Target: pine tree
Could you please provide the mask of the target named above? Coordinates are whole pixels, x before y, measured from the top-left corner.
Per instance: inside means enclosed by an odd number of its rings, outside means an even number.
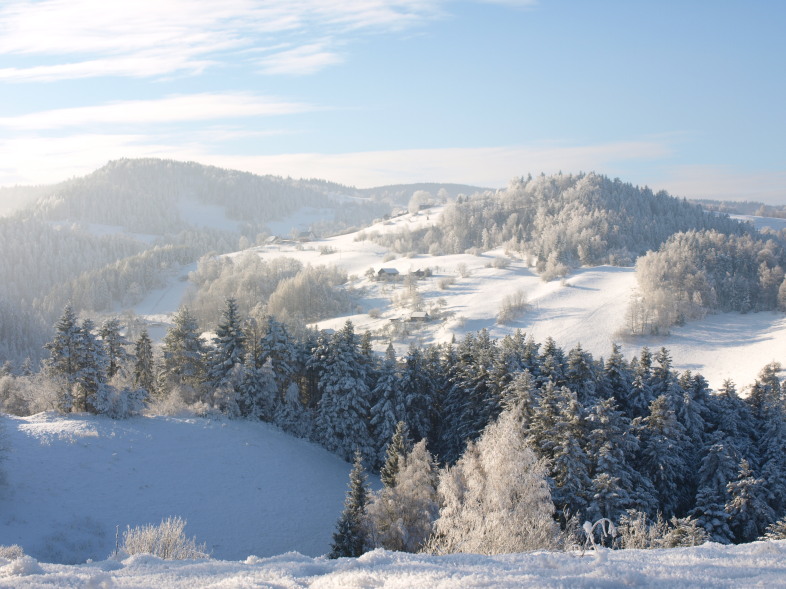
[[[78,350],[81,344],[81,332],[77,317],[69,303],[55,326],[55,335],[53,340],[44,346],[50,353],[50,357],[46,363],[47,371],[60,382],[58,397],[58,406],[61,411],[68,412],[74,408],[75,403],[73,387],[76,383],[79,370],[79,354]]]
[[[243,378],[243,366],[245,362],[245,346],[246,338],[235,298],[229,298],[226,302],[226,306],[222,314],[222,319],[216,330],[216,335],[213,340],[213,348],[208,355],[207,384],[213,389],[214,405],[231,414],[239,411],[238,401]]]
[[[321,370],[318,385],[321,396],[318,407],[316,425],[318,440],[324,447],[348,459],[356,448],[365,456],[372,457],[375,453],[369,430],[369,403],[370,393],[366,384],[366,366],[360,357],[357,340],[352,323],[348,320],[343,329],[335,333],[331,339],[316,350],[314,354],[320,358]]]
[[[656,503],[655,490],[648,478],[639,473],[633,466],[639,447],[638,439],[632,433],[629,419],[621,411],[617,410],[614,398],[608,398],[593,406],[588,416],[588,422],[590,431],[587,437],[587,453],[590,458],[590,475],[592,479],[587,517],[591,522],[605,517],[616,522],[624,512],[631,509],[654,512]]]
[[[344,557],[357,557],[362,555],[367,547],[366,510],[369,494],[366,475],[363,466],[363,455],[358,449],[355,453],[353,468],[350,474],[349,487],[346,497],[343,512],[337,523],[337,528],[334,534],[330,552],[328,556],[333,559]]]
[[[103,343],[108,362],[107,371],[107,378],[112,379],[115,375],[124,370],[125,364],[129,360],[129,355],[126,348],[129,344],[129,342],[122,333],[123,326],[117,318],[112,318],[103,322],[99,331],[99,335]]]
[[[205,368],[204,362],[205,352],[205,347],[200,337],[200,333],[196,319],[187,307],[181,307],[173,318],[173,325],[168,331],[163,340],[162,349],[163,360],[161,365],[162,375],[161,383],[171,388],[177,387],[183,389],[190,395],[199,396],[201,392],[201,386],[204,380]]]
[[[397,476],[404,456],[411,451],[412,442],[409,436],[409,432],[406,422],[400,421],[397,425],[395,431],[386,448],[386,458],[383,466],[380,471],[380,477],[383,484],[387,487],[391,487],[395,486]]]
[[[650,404],[650,414],[643,419],[638,418],[634,421],[640,441],[639,462],[644,473],[652,482],[657,492],[658,500],[664,516],[669,517],[684,508],[693,497],[686,495],[685,480],[688,473],[688,465],[686,458],[689,441],[682,425],[677,419],[673,410],[669,408],[666,395],[661,395]]]
[[[433,383],[430,378],[419,349],[412,344],[409,349],[401,376],[399,387],[399,393],[403,399],[405,412],[403,418],[411,429],[413,437],[418,440],[428,437],[431,433],[433,418],[434,403],[433,394]]]
[[[143,329],[135,344],[133,381],[135,386],[147,391],[148,395],[154,395],[156,392],[156,381],[152,342],[149,337],[147,330]]]
[[[375,460],[376,465],[382,464],[385,459],[386,449],[391,438],[397,430],[397,424],[404,418],[405,412],[403,401],[399,392],[400,379],[397,371],[395,353],[392,344],[388,345],[385,358],[379,370],[375,385],[371,392],[371,398],[375,400],[371,410],[371,419],[370,423],[374,438],[378,445]]]
[[[729,502],[728,484],[736,478],[738,461],[736,453],[723,432],[718,431],[711,436],[698,472],[698,489],[692,510],[690,514],[707,533],[712,541],[727,544],[732,542],[734,537],[729,526],[729,514],[726,510],[726,506]]]
[[[727,487],[730,499],[726,506],[726,510],[729,515],[729,524],[737,542],[749,542],[755,540],[764,533],[766,528],[776,520],[775,514],[767,503],[763,479],[755,477],[748,461],[743,459],[740,463],[739,472],[736,480],[730,482]]]

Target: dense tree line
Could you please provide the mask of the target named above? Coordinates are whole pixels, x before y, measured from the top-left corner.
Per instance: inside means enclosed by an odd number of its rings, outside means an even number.
[[[786,395],[776,363],[765,367],[745,398],[739,396],[732,382],[713,393],[701,375],[675,372],[667,349],[652,353],[647,349],[628,361],[615,346],[606,360],[594,358],[579,346],[565,352],[551,338],[541,344],[519,332],[494,341],[485,331],[467,334],[460,342],[412,348],[399,360],[390,347],[383,357],[372,352],[369,334],[357,335],[351,322],[335,333],[307,331],[295,338],[284,324],[269,316],[262,324],[246,321],[234,300],[227,300],[211,343],[204,340],[195,318],[185,307],[179,311],[157,354],[144,332],[135,343],[125,341],[119,321],[111,320],[98,327],[67,308],[56,325],[43,374],[12,375],[7,368],[0,385],[3,410],[16,413],[45,408],[124,415],[138,413],[147,402],[157,410],[190,406],[194,411],[260,419],[314,441],[350,461],[358,451],[367,468],[380,469],[389,483],[402,466],[391,463],[391,447],[400,458],[411,446],[402,441],[401,421],[413,440],[423,442],[418,465],[429,462],[425,447],[441,465],[480,464],[488,460],[476,444],[502,413],[511,414],[522,443],[541,461],[557,521],[566,529],[572,521],[607,519],[633,526],[643,517],[689,522],[718,542],[745,542],[759,537],[786,509]],[[378,536],[396,535],[382,524]],[[411,472],[411,476],[433,480],[433,475]]]
[[[732,311],[743,312],[786,309],[786,281],[783,276],[786,265],[786,249],[782,240],[746,234],[740,235],[729,235],[711,230],[678,233],[670,237],[659,249],[639,258],[636,266],[639,289],[628,313],[631,332],[646,333],[667,329],[671,325],[699,317],[708,311]]]
[[[399,251],[438,254],[462,253],[471,248],[486,250],[502,246],[529,255],[547,280],[564,274],[572,267],[601,264],[632,265],[637,257],[652,249],[656,249],[673,233],[693,229],[712,229],[731,234],[739,234],[751,230],[748,226],[725,217],[703,211],[700,207],[670,196],[664,192],[656,192],[592,173],[591,174],[542,176],[515,179],[504,191],[479,193],[448,205],[439,221],[425,229],[371,236],[376,240]]]

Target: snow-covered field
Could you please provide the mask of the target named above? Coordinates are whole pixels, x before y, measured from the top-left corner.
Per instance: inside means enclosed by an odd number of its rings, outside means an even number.
[[[148,555],[137,555],[120,562],[108,560],[72,566],[39,563],[32,559],[22,559],[8,563],[0,559],[0,586],[17,588],[72,587],[198,588],[203,587],[294,589],[299,588],[341,589],[418,588],[606,588],[641,587],[670,589],[782,587],[786,584],[786,540],[724,547],[713,543],[693,548],[562,553],[542,552],[493,556],[463,555],[440,556],[414,555],[376,550],[356,559],[329,560],[290,553],[270,558],[251,556],[241,561],[202,560],[198,561],[164,561]]]
[[[242,559],[249,555],[266,556],[296,551],[316,557],[328,550],[335,524],[342,510],[350,465],[321,448],[259,422],[159,417],[115,421],[98,416],[43,413],[29,417],[1,417],[7,459],[1,463],[8,483],[0,488],[0,544],[20,544],[30,556],[47,562],[80,563],[88,559],[103,560],[115,549],[116,526],[122,533],[128,525],[157,524],[166,517],[179,516],[188,521],[185,534],[205,543],[215,558]]]
[[[544,282],[525,261],[501,249],[474,255],[392,257],[388,249],[362,237],[363,231],[298,245],[286,243],[254,249],[265,259],[281,256],[293,257],[305,264],[319,265],[334,264],[345,269],[351,278],[351,286],[363,293],[361,304],[364,312],[319,322],[319,328],[338,329],[350,318],[358,331],[370,330],[379,334],[378,348],[383,349],[388,341],[384,334],[393,320],[407,320],[410,311],[392,302],[406,289],[402,282],[375,282],[364,276],[369,269],[396,268],[402,277],[409,272],[431,269],[433,275],[417,282],[425,308],[434,307],[441,298],[446,303],[441,309],[442,319],[410,326],[411,336],[401,340],[396,350],[403,355],[410,341],[422,344],[445,342],[463,337],[467,332],[488,329],[492,336],[499,338],[520,328],[541,343],[550,336],[566,350],[579,344],[598,358],[608,356],[613,343],[619,343],[627,358],[638,355],[644,345],[656,350],[665,345],[671,352],[675,369],[702,373],[716,390],[729,377],[741,388],[752,383],[763,366],[772,361],[783,361],[786,350],[786,318],[782,313],[716,314],[671,330],[669,336],[623,337],[627,305],[636,283],[634,268],[604,266],[575,270],[566,279]],[[371,226],[364,232],[394,233],[433,225],[442,210],[438,209],[413,215],[407,214]],[[497,324],[496,318],[503,300],[518,292],[526,293],[529,308],[515,320],[504,325]],[[506,267],[499,267],[501,259],[506,259]],[[454,283],[445,286],[445,279]]]
[[[377,335],[376,346],[381,352],[388,344],[393,321],[408,320],[410,311],[394,301],[406,291],[403,282],[374,282],[365,275],[369,269],[396,268],[402,277],[412,271],[431,269],[432,276],[418,281],[418,290],[426,309],[437,308],[441,317],[426,324],[407,324],[409,336],[394,340],[398,353],[404,355],[409,343],[428,344],[459,339],[469,332],[486,328],[497,339],[520,328],[541,343],[550,336],[566,350],[580,344],[597,358],[609,356],[613,342],[620,344],[627,358],[638,355],[644,345],[655,351],[663,346],[671,351],[675,369],[702,373],[717,390],[725,379],[732,379],[740,389],[752,383],[763,366],[772,361],[783,361],[786,350],[786,318],[782,313],[716,314],[674,329],[666,336],[624,337],[626,308],[636,283],[635,269],[605,266],[576,269],[565,280],[543,281],[525,261],[501,249],[481,253],[440,256],[416,255],[410,257],[392,254],[390,250],[362,237],[364,233],[394,233],[433,225],[442,211],[439,207],[416,215],[405,214],[373,225],[363,231],[299,244],[289,241],[250,249],[266,260],[285,255],[310,265],[335,265],[344,268],[350,277],[350,285],[361,295],[358,313],[318,322],[317,328],[338,329],[350,318],[359,332],[370,330]],[[152,292],[133,310],[151,323],[150,336],[161,340],[169,325],[168,318],[183,301],[189,283],[185,280],[195,265],[183,267],[165,288]],[[529,304],[528,310],[503,326],[496,319],[503,300],[519,292],[525,293]],[[303,226],[304,218],[287,219],[288,226]]]

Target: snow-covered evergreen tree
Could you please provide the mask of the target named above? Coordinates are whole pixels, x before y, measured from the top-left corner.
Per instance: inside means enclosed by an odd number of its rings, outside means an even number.
[[[395,432],[387,445],[386,450],[385,462],[380,470],[380,477],[383,484],[387,487],[393,487],[396,482],[396,478],[406,455],[411,451],[412,445],[407,424],[403,421],[399,421],[396,426]]]
[[[397,370],[395,354],[392,344],[389,343],[384,360],[379,368],[377,378],[370,397],[375,401],[370,411],[371,417],[370,423],[374,439],[377,445],[376,464],[382,464],[385,459],[387,445],[397,430],[397,424],[405,417],[405,408],[400,393],[400,380]]]
[[[337,332],[313,353],[319,360],[321,368],[318,384],[320,399],[317,410],[316,427],[316,434],[321,444],[329,450],[337,453],[346,459],[350,458],[355,450],[359,450],[364,456],[371,458],[376,454],[369,430],[369,406],[370,392],[367,387],[366,378],[366,365],[361,356],[352,323],[348,320],[343,329]]]
[[[685,433],[684,428],[668,405],[667,395],[661,395],[651,403],[648,417],[634,419],[634,427],[637,431],[640,442],[639,463],[643,473],[651,480],[656,489],[660,507],[664,515],[668,517],[685,508],[691,499],[684,483],[688,475],[687,451],[689,440]]]
[[[146,329],[143,329],[139,337],[135,343],[134,356],[133,381],[135,386],[144,390],[151,396],[155,395],[157,390],[156,375],[153,352],[153,345]]]
[[[366,508],[370,492],[368,487],[367,480],[363,465],[363,455],[358,449],[355,453],[353,468],[350,474],[349,486],[345,500],[344,509],[339,519],[328,556],[332,558],[349,557],[357,557],[362,555],[368,546],[368,533],[366,523]]]
[[[76,382],[79,369],[79,354],[78,350],[81,343],[81,332],[77,317],[70,303],[65,308],[55,327],[55,334],[53,340],[44,346],[49,352],[50,356],[45,365],[48,371],[59,383],[58,407],[61,411],[68,412],[74,408],[75,401],[73,388]]]
[[[129,359],[127,348],[130,344],[122,332],[124,328],[119,319],[115,318],[110,318],[103,322],[99,331],[99,335],[103,343],[108,362],[107,371],[107,378],[111,379],[117,374],[125,369],[125,366]]]
[[[729,515],[729,525],[737,542],[747,542],[754,541],[764,533],[767,527],[777,519],[767,502],[765,483],[763,479],[755,477],[748,461],[744,459],[740,462],[739,471],[736,479],[730,482],[727,487],[730,498],[726,506],[726,510]]]
[[[726,510],[726,506],[729,502],[728,484],[737,478],[739,460],[733,446],[722,431],[716,431],[709,439],[709,445],[704,454],[698,473],[698,489],[691,514],[705,530],[712,541],[727,544],[733,541],[734,537],[729,526],[729,514]]]
[[[187,393],[187,397],[200,397],[201,387],[204,380],[205,368],[204,362],[205,348],[196,319],[187,307],[181,307],[173,317],[173,326],[167,331],[162,344],[161,384],[170,389],[177,387]],[[194,398],[186,400],[197,400]]]
[[[243,329],[243,323],[239,313],[236,300],[231,298],[226,300],[226,306],[222,314],[222,319],[217,327],[212,349],[208,352],[208,367],[206,379],[206,383],[212,390],[214,405],[229,409],[230,413],[235,411],[239,412],[238,402],[244,373],[246,335]]]

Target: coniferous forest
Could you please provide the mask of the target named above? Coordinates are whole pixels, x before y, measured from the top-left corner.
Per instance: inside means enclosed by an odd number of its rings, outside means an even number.
[[[522,471],[515,473],[534,503],[521,514],[540,542],[528,534],[525,545],[547,547],[577,531],[579,522],[607,519],[626,531],[627,546],[648,546],[647,533],[673,544],[708,540],[724,543],[748,542],[763,536],[786,513],[786,404],[775,364],[766,365],[744,400],[730,381],[714,392],[700,374],[674,372],[669,351],[643,349],[637,357],[625,358],[615,345],[606,359],[593,357],[579,346],[564,351],[551,339],[539,343],[519,331],[496,341],[484,331],[468,334],[459,342],[411,348],[403,358],[396,358],[391,345],[383,357],[372,353],[369,334],[356,334],[351,321],[334,333],[309,329],[293,336],[285,325],[269,316],[263,326],[243,319],[233,299],[228,299],[211,343],[204,342],[191,311],[181,307],[157,354],[145,331],[134,341],[125,340],[119,320],[108,320],[98,326],[66,307],[47,346],[50,356],[41,372],[6,366],[0,379],[0,400],[4,412],[26,414],[48,409],[91,412],[122,418],[148,411],[165,414],[187,407],[199,414],[263,420],[297,436],[307,438],[355,464],[347,510],[340,520],[333,551],[342,556],[378,546],[411,551],[427,549],[437,552],[497,550],[480,537],[456,536],[452,530],[473,529],[493,511],[472,513],[455,505],[482,505],[489,497],[468,497],[471,488],[502,489],[507,484],[485,479],[516,464]],[[384,489],[374,494],[363,486],[363,469],[381,472]],[[525,539],[494,539],[504,543],[521,547]],[[507,499],[513,507],[522,499]]]

